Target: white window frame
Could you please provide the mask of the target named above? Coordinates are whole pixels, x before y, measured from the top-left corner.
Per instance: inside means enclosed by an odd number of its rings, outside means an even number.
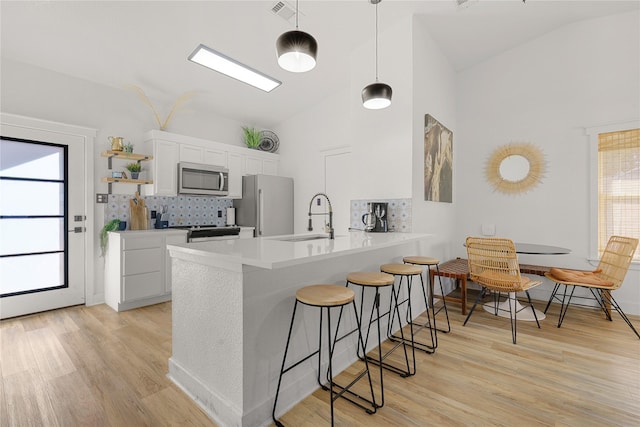
[[[590,193],[589,208],[590,217],[589,222],[589,261],[596,263],[599,261],[598,250],[598,152],[599,134],[640,128],[640,120],[631,120],[629,121],[619,122],[610,124],[591,127],[585,129],[586,134],[589,138],[590,167],[589,182]],[[640,262],[636,261],[632,261],[630,269],[635,270],[640,270]]]

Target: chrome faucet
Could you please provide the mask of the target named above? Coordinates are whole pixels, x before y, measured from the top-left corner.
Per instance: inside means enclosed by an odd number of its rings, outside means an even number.
[[[329,218],[329,225],[328,223],[329,229],[330,239],[334,239],[334,231],[332,219],[333,219],[333,215],[332,206],[329,197],[324,193],[316,193],[312,198],[310,202],[308,216],[309,214],[308,231],[312,231],[313,229],[312,219],[312,215],[327,215],[327,213],[312,213],[312,208],[314,200],[319,196],[323,196],[327,201],[328,206],[329,210],[328,214]]]

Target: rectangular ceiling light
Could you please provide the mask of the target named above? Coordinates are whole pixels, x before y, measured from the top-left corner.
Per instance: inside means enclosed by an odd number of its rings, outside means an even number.
[[[188,58],[189,60],[243,82],[260,89],[266,92],[270,92],[281,84],[281,82],[270,77],[206,46],[200,44]]]

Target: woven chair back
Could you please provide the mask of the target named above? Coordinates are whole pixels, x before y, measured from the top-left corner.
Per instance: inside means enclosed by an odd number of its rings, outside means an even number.
[[[614,283],[612,289],[618,289],[622,284],[634,255],[636,249],[638,245],[638,239],[619,236],[611,236],[602,255],[595,274],[601,279]]]
[[[466,240],[466,245],[468,257],[469,271],[471,280],[482,285],[491,290],[501,292],[518,292],[523,290],[522,280],[519,267],[515,245],[511,240],[502,238],[490,238],[468,237]]]

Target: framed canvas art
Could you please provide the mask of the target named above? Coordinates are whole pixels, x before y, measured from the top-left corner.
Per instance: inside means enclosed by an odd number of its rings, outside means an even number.
[[[424,134],[424,200],[428,201],[452,203],[453,177],[453,133],[430,115],[426,113],[425,117]]]

